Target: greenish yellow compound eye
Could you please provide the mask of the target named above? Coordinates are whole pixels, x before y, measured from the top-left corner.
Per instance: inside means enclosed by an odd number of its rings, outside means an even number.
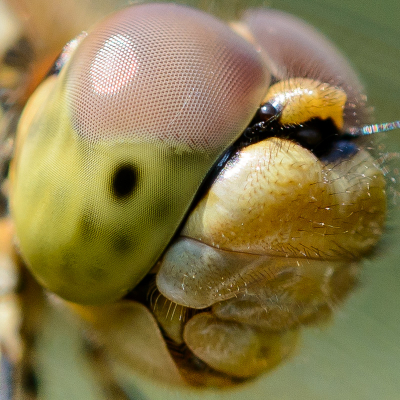
[[[114,14],[94,28],[82,41],[58,76],[44,82],[35,96],[28,104],[20,123],[18,145],[13,165],[11,206],[21,252],[28,266],[43,285],[66,299],[81,303],[98,303],[112,301],[121,297],[137,284],[153,266],[177,230],[206,174],[221,154],[246,128],[262,100],[269,85],[269,73],[256,49],[223,23],[211,16],[189,8],[175,5],[150,4],[131,7]]]

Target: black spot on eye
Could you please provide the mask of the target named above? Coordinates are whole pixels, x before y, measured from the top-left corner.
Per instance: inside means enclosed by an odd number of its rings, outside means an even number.
[[[112,238],[112,245],[114,250],[119,253],[125,253],[130,250],[133,244],[131,240],[131,237],[123,233],[117,233],[119,234],[115,234]]]
[[[88,211],[84,211],[80,219],[79,224],[79,229],[82,239],[88,241],[93,240],[96,234],[96,232],[99,226],[99,224],[96,220],[92,212]]]
[[[136,188],[138,180],[138,169],[134,166],[130,164],[124,164],[117,167],[112,177],[111,184],[111,189],[114,196],[118,199],[124,199],[133,194],[135,188]]]
[[[103,281],[106,279],[107,275],[106,271],[102,268],[97,266],[93,266],[88,269],[88,276],[92,279],[96,281]]]
[[[159,222],[164,220],[170,216],[171,212],[175,209],[171,201],[172,196],[170,197],[166,195],[161,197],[155,196],[152,206],[149,210],[149,215],[154,224],[159,224]]]
[[[62,256],[61,261],[59,265],[59,273],[62,278],[65,285],[77,284],[79,279],[76,272],[80,270],[77,267],[78,263],[75,255],[73,251],[65,250]]]

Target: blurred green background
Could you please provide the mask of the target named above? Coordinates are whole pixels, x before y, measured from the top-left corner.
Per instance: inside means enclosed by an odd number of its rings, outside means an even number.
[[[194,391],[172,389],[135,377],[121,375],[127,391],[132,399],[165,400],[179,399],[206,400],[270,399],[274,400],[305,399],[309,400],[370,399],[395,400],[400,398],[400,262],[399,205],[392,207],[388,223],[388,231],[383,240],[380,249],[374,257],[365,261],[361,285],[336,314],[333,323],[325,327],[304,329],[301,343],[295,356],[289,361],[256,381],[234,390],[218,391],[214,390]],[[216,13],[228,15],[235,14],[238,8],[264,5],[288,11],[310,22],[327,35],[348,57],[354,65],[366,87],[370,104],[375,107],[377,123],[400,119],[400,4],[398,0],[346,0],[317,0],[234,1],[200,0],[193,3]],[[46,377],[40,390],[41,398],[48,400],[75,399],[102,399],[85,365],[77,362],[80,352],[74,347],[78,339],[60,315],[49,315],[41,356],[45,362],[42,375]],[[400,130],[386,135],[384,142],[390,152],[400,151]],[[400,166],[400,159],[393,163]],[[61,379],[67,382],[60,386]]]

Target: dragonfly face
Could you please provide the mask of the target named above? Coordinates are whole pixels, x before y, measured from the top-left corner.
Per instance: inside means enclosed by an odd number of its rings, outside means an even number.
[[[247,12],[241,21],[230,26],[200,11],[177,5],[148,4],[129,7],[109,17],[80,38],[65,64],[41,84],[29,101],[19,123],[17,144],[10,174],[10,203],[18,248],[27,267],[42,285],[62,298],[98,331],[106,351],[143,371],[159,366],[158,378],[171,383],[224,386],[255,377],[287,357],[295,346],[300,326],[327,318],[334,306],[345,298],[357,279],[357,262],[375,246],[383,231],[386,213],[385,179],[365,140],[354,138],[347,131],[367,124],[369,117],[362,88],[349,64],[326,39],[299,19],[273,10]],[[129,349],[132,341],[138,346],[151,346],[156,355],[150,362]]]

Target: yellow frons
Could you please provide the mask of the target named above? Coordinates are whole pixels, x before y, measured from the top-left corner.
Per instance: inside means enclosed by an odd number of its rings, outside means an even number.
[[[343,112],[347,97],[346,93],[342,89],[316,80],[304,78],[290,78],[290,79],[279,82],[271,86],[263,103],[281,104],[282,108],[282,113],[280,119],[281,125],[297,125],[305,122],[313,118],[319,118],[323,120],[331,118],[338,129],[342,129],[343,125]]]

